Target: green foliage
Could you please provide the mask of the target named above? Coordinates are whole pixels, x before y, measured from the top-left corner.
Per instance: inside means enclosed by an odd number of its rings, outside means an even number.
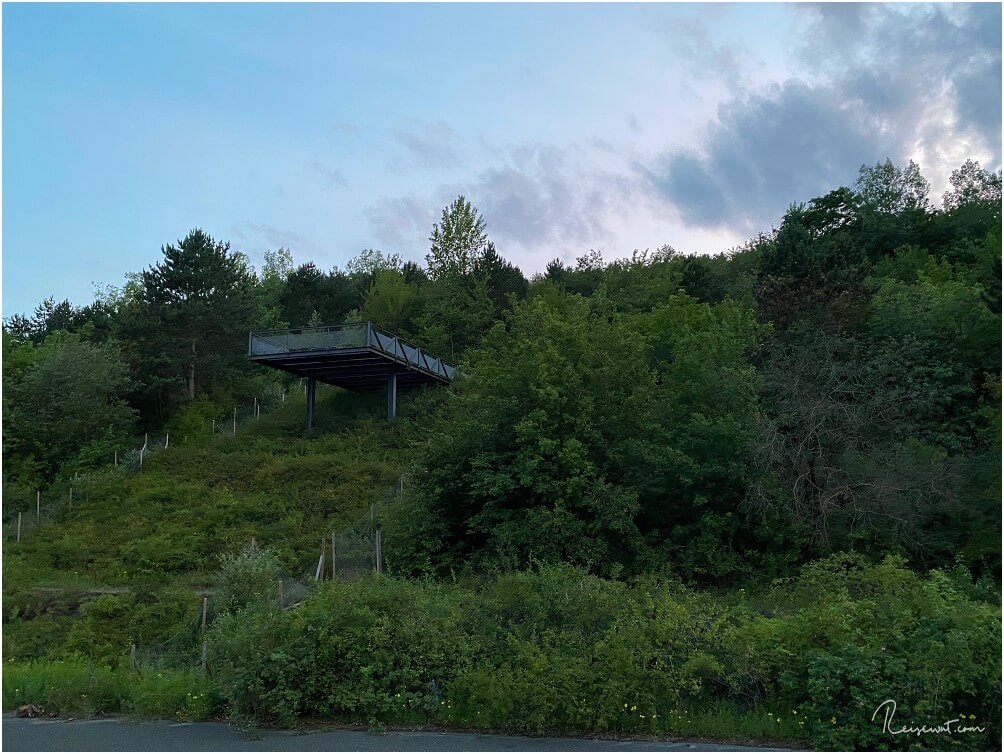
[[[49,477],[64,464],[72,470],[94,468],[96,458],[107,458],[114,448],[122,446],[131,434],[135,413],[123,399],[130,382],[128,368],[118,348],[110,343],[94,344],[66,332],[52,334],[38,347],[18,346],[9,366],[5,358],[4,423],[4,456],[30,460],[31,466]]]
[[[693,735],[708,724],[708,710],[718,711],[716,735],[736,736],[740,729],[766,738],[808,741],[822,748],[916,748],[916,738],[890,736],[870,717],[884,699],[897,698],[903,721],[943,721],[963,712],[988,729],[983,733],[920,740],[932,748],[985,748],[999,733],[1000,609],[966,596],[971,589],[940,570],[919,577],[893,558],[872,566],[855,557],[840,557],[809,565],[797,579],[780,583],[766,596],[773,608],[762,612],[740,592],[736,605],[649,578],[630,584],[603,580],[563,566],[445,585],[378,578],[326,587],[293,611],[252,611],[230,616],[214,625],[211,639],[213,667],[234,713],[289,726],[304,716],[342,722],[381,724],[447,724],[528,734],[601,732]]]
[[[734,691],[754,696],[774,696],[786,706],[805,711],[813,741],[820,747],[845,750],[885,748],[980,749],[1000,735],[1000,608],[970,600],[943,571],[934,571],[924,578],[904,568],[902,560],[890,558],[873,567],[856,557],[835,557],[806,567],[798,580],[787,586],[801,602],[796,609],[773,618],[753,617],[735,626],[723,639],[733,660],[726,678]],[[896,699],[898,725],[929,723],[933,726],[963,714],[973,716],[986,732],[924,738],[905,736],[894,738],[881,730],[881,715],[873,722],[874,711],[885,699]]]
[[[249,545],[246,549],[237,554],[226,553],[221,560],[221,565],[217,578],[217,588],[214,601],[219,611],[232,613],[276,599],[276,586],[280,573],[280,564],[275,555],[265,549],[259,548],[255,545]]]
[[[84,663],[75,661],[51,663],[4,663],[3,706],[6,711],[27,704],[40,705],[45,711],[67,717],[77,717],[101,714],[133,715],[189,721],[213,718],[223,710],[222,698],[212,682],[191,671],[163,671],[137,675],[134,671],[123,669],[90,668]]]
[[[361,314],[363,318],[395,333],[407,332],[408,326],[415,311],[417,300],[417,293],[415,288],[407,283],[403,274],[394,270],[382,270],[375,274],[375,281],[367,291]]]
[[[434,224],[430,238],[431,248],[426,260],[431,279],[464,276],[473,272],[477,258],[482,254],[487,238],[484,219],[473,205],[464,196],[458,196],[449,206],[443,209],[440,223]]]
[[[427,269],[371,248],[329,273],[276,250],[256,277],[241,254],[197,230],[165,249],[162,262],[80,308],[51,298],[4,323],[4,533],[42,490],[42,515],[4,555],[5,660],[48,682],[49,664],[93,659],[107,702],[84,701],[77,666],[65,665],[65,693],[35,683],[31,694],[64,711],[131,710],[200,716],[217,707],[182,675],[146,690],[116,674],[132,641],[149,648],[181,635],[191,650],[196,596],[218,588],[220,618],[213,630],[213,656],[232,712],[290,724],[305,715],[363,723],[436,723],[509,730],[778,737],[828,748],[990,747],[999,733],[999,699],[1001,177],[969,161],[955,173],[942,209],[932,207],[918,167],[862,166],[857,183],[792,206],[778,229],[718,257],[683,255],[667,246],[608,263],[594,250],[528,281],[487,239],[485,220],[460,196],[433,228]],[[357,321],[369,318],[462,365],[455,386],[403,395],[397,422],[384,421],[384,396],[320,389],[314,435],[304,438],[302,387],[276,371],[252,366],[243,355],[248,329]],[[318,540],[357,521],[372,505],[383,526],[386,571],[425,580],[377,579],[328,587],[293,611],[280,612],[273,597],[276,571],[304,575],[316,564]],[[961,713],[992,724],[987,737],[889,739],[869,717],[880,701],[895,695],[902,721],[934,722]],[[147,456],[141,473],[106,465],[136,430],[171,434],[171,448]],[[230,438],[210,430],[257,402],[263,415]],[[388,506],[388,491],[408,474],[407,489]],[[244,550],[254,537],[269,553]]]

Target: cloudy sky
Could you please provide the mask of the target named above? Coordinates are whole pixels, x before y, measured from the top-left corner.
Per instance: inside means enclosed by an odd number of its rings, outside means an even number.
[[[29,310],[47,294],[87,304],[94,283],[114,283],[157,260],[160,247],[198,225],[260,262],[263,251],[286,245],[297,262],[312,260],[324,268],[342,264],[367,246],[422,260],[432,223],[448,200],[463,192],[482,210],[499,250],[532,274],[556,256],[569,259],[598,248],[609,259],[668,243],[684,252],[721,252],[774,225],[789,204],[853,181],[862,162],[916,160],[939,196],[952,169],[969,157],[997,170],[1001,161],[1001,11],[999,5],[386,5],[48,6],[3,5],[3,314]]]

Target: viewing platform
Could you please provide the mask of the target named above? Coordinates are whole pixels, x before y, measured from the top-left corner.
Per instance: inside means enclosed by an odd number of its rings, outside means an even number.
[[[428,384],[447,384],[453,380],[457,371],[455,367],[369,322],[336,326],[328,326],[254,332],[249,333],[248,354],[251,361],[287,372],[307,380],[307,427],[312,429],[316,383],[320,382],[354,391],[375,391],[386,386],[388,393],[388,418],[396,417],[396,396],[398,387],[405,389]]]

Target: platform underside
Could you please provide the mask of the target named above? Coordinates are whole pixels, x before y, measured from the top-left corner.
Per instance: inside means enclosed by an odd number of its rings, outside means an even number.
[[[448,384],[448,380],[413,368],[369,347],[316,350],[250,356],[253,362],[281,370],[302,378],[314,378],[320,382],[354,391],[362,392],[386,389],[389,375],[396,372],[398,389],[406,389],[432,384]]]

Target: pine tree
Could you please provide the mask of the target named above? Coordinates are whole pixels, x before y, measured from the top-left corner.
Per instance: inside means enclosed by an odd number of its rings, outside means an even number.
[[[188,400],[195,399],[198,382],[228,369],[243,353],[243,346],[253,313],[253,276],[243,255],[230,252],[229,243],[217,242],[201,229],[194,229],[176,245],[163,246],[164,260],[142,273],[142,308],[146,324],[152,328],[147,334],[157,355],[156,359],[170,372],[183,378]]]

